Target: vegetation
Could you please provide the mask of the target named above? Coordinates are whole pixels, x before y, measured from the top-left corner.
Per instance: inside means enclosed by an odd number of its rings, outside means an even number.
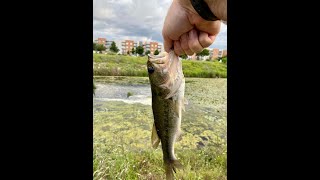
[[[110,47],[110,49],[111,51],[116,53],[120,51],[119,50],[114,41],[113,41]]]
[[[94,41],[93,43],[93,50],[96,50],[96,45],[97,45]]]
[[[185,54],[178,56],[181,57],[183,59],[187,59],[189,57]]]
[[[145,55],[151,54],[150,53],[150,51],[148,49],[145,53]]]
[[[95,49],[94,50],[98,51],[102,52],[100,51],[105,51],[106,49],[106,47],[102,44],[95,44],[95,42],[93,46]]]
[[[157,49],[154,51],[154,55],[158,55],[159,53],[158,49]]]
[[[163,167],[161,144],[155,151],[151,146],[151,130],[153,123],[153,117],[151,105],[135,104],[129,104],[122,102],[114,101],[110,102],[106,101],[94,101],[93,108],[94,112],[93,133],[93,180],[109,179],[158,180],[165,179],[165,173]],[[186,111],[182,113],[182,121],[181,128],[183,133],[181,141],[175,143],[175,153],[177,157],[184,166],[184,170],[178,169],[175,175],[177,179],[191,180],[195,179],[208,180],[227,180],[227,123],[226,119],[227,79],[186,78],[186,89],[185,96],[190,103],[186,107]],[[97,84],[102,82],[126,84],[130,81],[133,84],[137,85],[149,79],[146,77],[105,77],[96,79]]]
[[[202,52],[195,54],[198,56],[209,56],[209,50],[207,49],[203,49],[203,51]]]
[[[136,53],[136,50],[133,48],[132,47],[131,53],[134,54]]]
[[[136,76],[147,77],[148,75],[146,67],[147,58],[146,56],[142,57],[136,57],[116,55],[93,54],[94,68],[94,76]],[[227,66],[225,63],[221,63],[217,61],[212,62],[206,61],[184,60],[182,62],[183,68],[183,72],[186,77],[190,77],[213,78],[217,77],[221,78],[227,78]]]
[[[136,53],[140,55],[142,55],[144,52],[144,48],[142,46],[138,46],[136,49]]]
[[[127,94],[127,98],[128,98],[134,94],[132,92],[128,92]]]
[[[225,63],[226,65],[227,61],[227,57],[226,56],[219,59],[220,60],[223,62],[221,63]]]

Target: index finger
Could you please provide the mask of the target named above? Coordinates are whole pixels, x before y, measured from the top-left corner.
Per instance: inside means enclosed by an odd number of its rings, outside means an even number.
[[[169,53],[170,49],[173,48],[173,40],[169,38],[164,34],[163,33],[164,45],[164,50]]]

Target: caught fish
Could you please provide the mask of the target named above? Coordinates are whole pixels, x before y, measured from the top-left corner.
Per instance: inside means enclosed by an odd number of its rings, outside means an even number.
[[[185,80],[182,69],[182,63],[172,49],[169,53],[164,52],[156,56],[152,55],[148,55],[147,67],[151,86],[152,98],[152,106],[154,121],[151,138],[152,146],[156,149],[161,141],[164,165],[166,174],[166,179],[174,179],[173,171],[176,172],[176,168],[183,168],[182,164],[177,159],[174,153],[174,142],[181,140],[181,132],[180,125],[181,127],[182,110],[187,103],[184,98],[185,86]]]

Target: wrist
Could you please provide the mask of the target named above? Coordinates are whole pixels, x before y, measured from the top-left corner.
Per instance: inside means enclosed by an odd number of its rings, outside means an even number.
[[[182,8],[186,9],[189,13],[198,14],[193,7],[190,0],[173,0],[173,2],[175,2],[179,4]]]
[[[208,6],[213,15],[217,18],[215,19],[219,19],[223,21],[227,21],[227,0],[203,0]],[[195,14],[200,15],[195,9],[192,4],[191,1],[192,0],[173,0],[173,2],[177,3],[182,7],[187,10],[190,14]]]
[[[227,21],[227,0],[204,0],[208,5],[211,11],[215,16],[224,21]]]

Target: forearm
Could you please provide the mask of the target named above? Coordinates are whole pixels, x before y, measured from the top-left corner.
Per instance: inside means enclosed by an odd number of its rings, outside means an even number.
[[[204,0],[208,5],[208,6],[213,14],[218,18],[224,21],[227,21],[227,0]],[[173,0],[182,5],[181,6],[183,7],[189,11],[193,13],[197,14],[197,13],[194,9],[190,1],[191,0]]]
[[[220,19],[224,21],[227,21],[227,0],[204,0],[208,5],[211,10],[214,14],[216,16]]]

